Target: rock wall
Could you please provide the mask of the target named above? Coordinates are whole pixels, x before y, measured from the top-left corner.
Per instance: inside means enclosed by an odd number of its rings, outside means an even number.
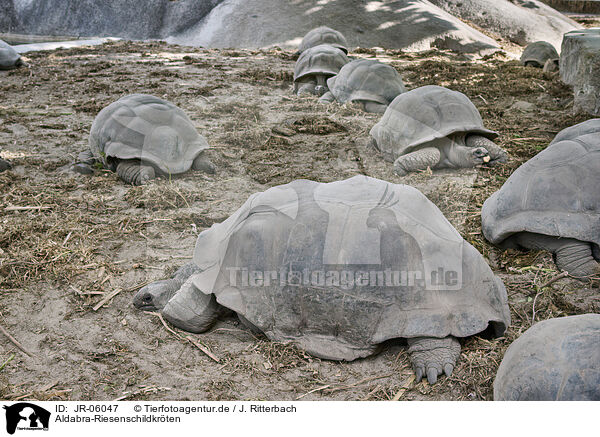
[[[138,39],[162,38],[189,28],[196,24],[223,0],[151,0],[133,1],[111,0],[0,0],[0,32],[46,35],[93,36],[109,36]]]
[[[581,28],[579,24],[545,4],[536,0],[429,0],[451,14],[470,22],[500,37],[517,44],[524,45],[537,41],[546,41],[560,49],[563,34],[567,32]]]
[[[327,25],[343,33],[351,46],[398,48],[413,50],[424,50],[433,46],[446,47],[469,53],[490,51],[499,47],[494,40],[425,0],[391,0],[375,1],[353,0],[332,0],[325,2],[302,0],[225,0],[212,10],[210,14],[198,25],[167,40],[171,42],[214,47],[260,47],[276,45],[295,49],[303,36],[308,30],[321,25]]]

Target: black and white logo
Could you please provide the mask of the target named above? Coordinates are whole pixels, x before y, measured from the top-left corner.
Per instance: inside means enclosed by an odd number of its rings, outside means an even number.
[[[43,408],[31,403],[22,402],[8,406],[4,406],[6,417],[6,429],[9,434],[14,434],[16,430],[48,430],[51,413]]]

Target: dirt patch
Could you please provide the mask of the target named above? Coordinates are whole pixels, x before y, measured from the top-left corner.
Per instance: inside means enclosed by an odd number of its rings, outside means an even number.
[[[0,176],[0,321],[35,357],[29,359],[4,337],[0,337],[0,365],[15,355],[0,372],[0,395],[5,399],[114,399],[125,395],[130,399],[225,400],[229,399],[388,400],[401,393],[401,399],[472,400],[492,399],[492,380],[506,347],[536,320],[597,310],[592,291],[588,296],[579,284],[564,278],[541,290],[539,286],[558,273],[547,252],[501,252],[487,243],[481,235],[479,211],[484,200],[499,187],[516,167],[544,148],[559,130],[588,118],[571,114],[573,92],[556,77],[496,55],[479,62],[468,62],[465,58],[442,51],[411,53],[366,49],[357,51],[361,56],[378,58],[398,68],[409,88],[430,84],[443,85],[466,93],[480,110],[487,126],[499,132],[499,144],[510,153],[510,162],[497,168],[413,174],[402,178],[395,175],[391,165],[366,146],[368,132],[381,116],[365,113],[353,105],[322,105],[314,98],[292,95],[293,53],[277,49],[270,51],[193,49],[156,43],[119,42],[96,47],[27,54],[30,68],[0,73],[0,145],[2,157],[13,161],[14,168]],[[386,342],[378,355],[346,364],[316,359],[289,345],[276,344],[254,335],[233,318],[223,320],[206,335],[193,335],[219,359],[218,364],[196,347],[165,330],[157,317],[134,310],[130,302],[135,291],[146,282],[167,277],[190,259],[198,233],[234,213],[252,193],[301,177],[329,183],[358,174],[416,186],[436,203],[462,235],[481,251],[506,284],[514,323],[503,338],[492,340],[477,336],[461,340],[463,350],[454,374],[434,385],[414,384],[405,346],[401,341]],[[122,96],[134,92],[154,94],[183,108],[212,147],[208,153],[219,169],[214,176],[191,172],[173,179],[159,179],[144,187],[125,186],[113,173],[100,170],[88,178],[64,170],[86,146],[90,127],[97,111]],[[122,290],[96,311],[92,308],[114,290]]]

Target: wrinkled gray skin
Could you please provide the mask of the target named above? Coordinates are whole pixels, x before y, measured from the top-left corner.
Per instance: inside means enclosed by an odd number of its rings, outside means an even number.
[[[428,146],[400,157],[394,162],[394,169],[397,175],[403,176],[415,171],[443,168],[469,168],[484,164],[493,165],[499,162],[506,162],[506,153],[490,140],[483,136],[474,134],[469,135],[457,134],[431,141]]]
[[[600,225],[597,218],[600,211],[600,195],[597,189],[600,184],[600,150],[600,119],[593,119],[561,131],[547,148],[518,168],[498,191],[485,201],[482,210],[482,228],[486,239],[503,248],[546,250],[551,252],[558,268],[583,281],[600,277]]]
[[[165,319],[181,329],[196,333],[206,332],[224,314],[234,311],[245,326],[275,341],[294,341],[309,353],[322,358],[348,361],[377,353],[380,344],[388,339],[402,337],[407,339],[412,364],[418,380],[425,376],[433,384],[441,374],[451,375],[460,353],[459,337],[473,336],[492,326],[496,335],[501,335],[510,322],[505,288],[476,250],[466,243],[431,202],[413,188],[359,176],[344,181],[324,185],[303,179],[254,195],[230,218],[202,233],[198,238],[193,264],[186,265],[170,279],[156,282],[141,289],[132,302],[138,309],[161,312]],[[232,282],[231,271],[267,272],[280,271],[358,271],[394,269],[427,272],[423,264],[436,255],[462,263],[463,280],[457,289],[431,292],[421,285],[385,286],[358,285],[348,290],[334,286],[280,285],[278,281],[268,287],[244,285],[242,279]],[[331,261],[341,259],[336,255],[325,256],[329,232],[333,239],[363,238],[363,242],[344,242],[344,264],[338,265]],[[421,244],[399,224],[398,215],[407,209],[413,209],[407,217],[420,216],[425,223],[415,222],[410,229],[418,235],[432,237],[428,244]],[[376,264],[351,261],[365,252],[364,244],[372,246],[368,250]],[[374,232],[374,238],[365,239],[366,232]],[[339,227],[341,217],[348,224]],[[294,201],[298,202],[295,214]]]
[[[600,401],[600,314],[586,314],[546,320],[536,323],[516,340],[508,348],[500,365],[494,383],[494,400],[499,401]]]
[[[134,185],[142,185],[160,175],[179,174],[191,168],[209,173],[215,173],[214,166],[202,151],[208,147],[205,140],[196,131],[186,114],[180,109],[171,103],[154,96],[139,94],[132,94],[122,98],[103,109],[95,119],[90,132],[90,150],[80,153],[76,164],[72,167],[74,171],[83,174],[93,174],[92,166],[98,162],[116,173],[124,182]]]
[[[16,68],[24,64],[20,56],[12,47],[2,40],[0,40],[0,70],[7,70]]]
[[[397,174],[403,176],[410,172],[441,168],[467,168],[482,164],[491,165],[507,161],[506,152],[490,140],[498,135],[485,128],[479,112],[470,100],[464,94],[442,87],[430,85],[415,89],[399,95],[391,102],[381,119],[370,131],[370,145],[380,151],[386,160],[394,161],[394,168]]]

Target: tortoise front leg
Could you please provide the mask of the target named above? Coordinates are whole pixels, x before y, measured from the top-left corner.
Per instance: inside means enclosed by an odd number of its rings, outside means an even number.
[[[178,292],[172,297],[163,309],[161,313],[163,317],[175,326],[186,331],[194,333],[201,333],[206,331],[211,328],[220,316],[228,312],[229,310],[218,304],[214,294],[206,295],[194,286],[194,278],[190,277],[182,286]]]
[[[424,170],[435,167],[439,163],[441,156],[439,149],[435,147],[428,147],[400,156],[394,163],[394,170],[398,175],[403,176],[410,172]]]
[[[459,341],[455,337],[450,336],[443,338],[424,337],[410,338],[408,340],[410,358],[418,383],[425,374],[429,383],[433,384],[437,381],[437,377],[444,373],[448,376],[450,376],[455,366],[461,350]]]
[[[142,185],[146,183],[150,180],[156,177],[155,171],[153,167],[141,164],[141,162],[137,160],[121,160],[118,164],[116,170],[117,175],[125,182],[134,185]]]
[[[324,103],[331,103],[336,101],[336,100],[335,96],[330,92],[332,91],[328,91],[319,98],[319,102]]]

